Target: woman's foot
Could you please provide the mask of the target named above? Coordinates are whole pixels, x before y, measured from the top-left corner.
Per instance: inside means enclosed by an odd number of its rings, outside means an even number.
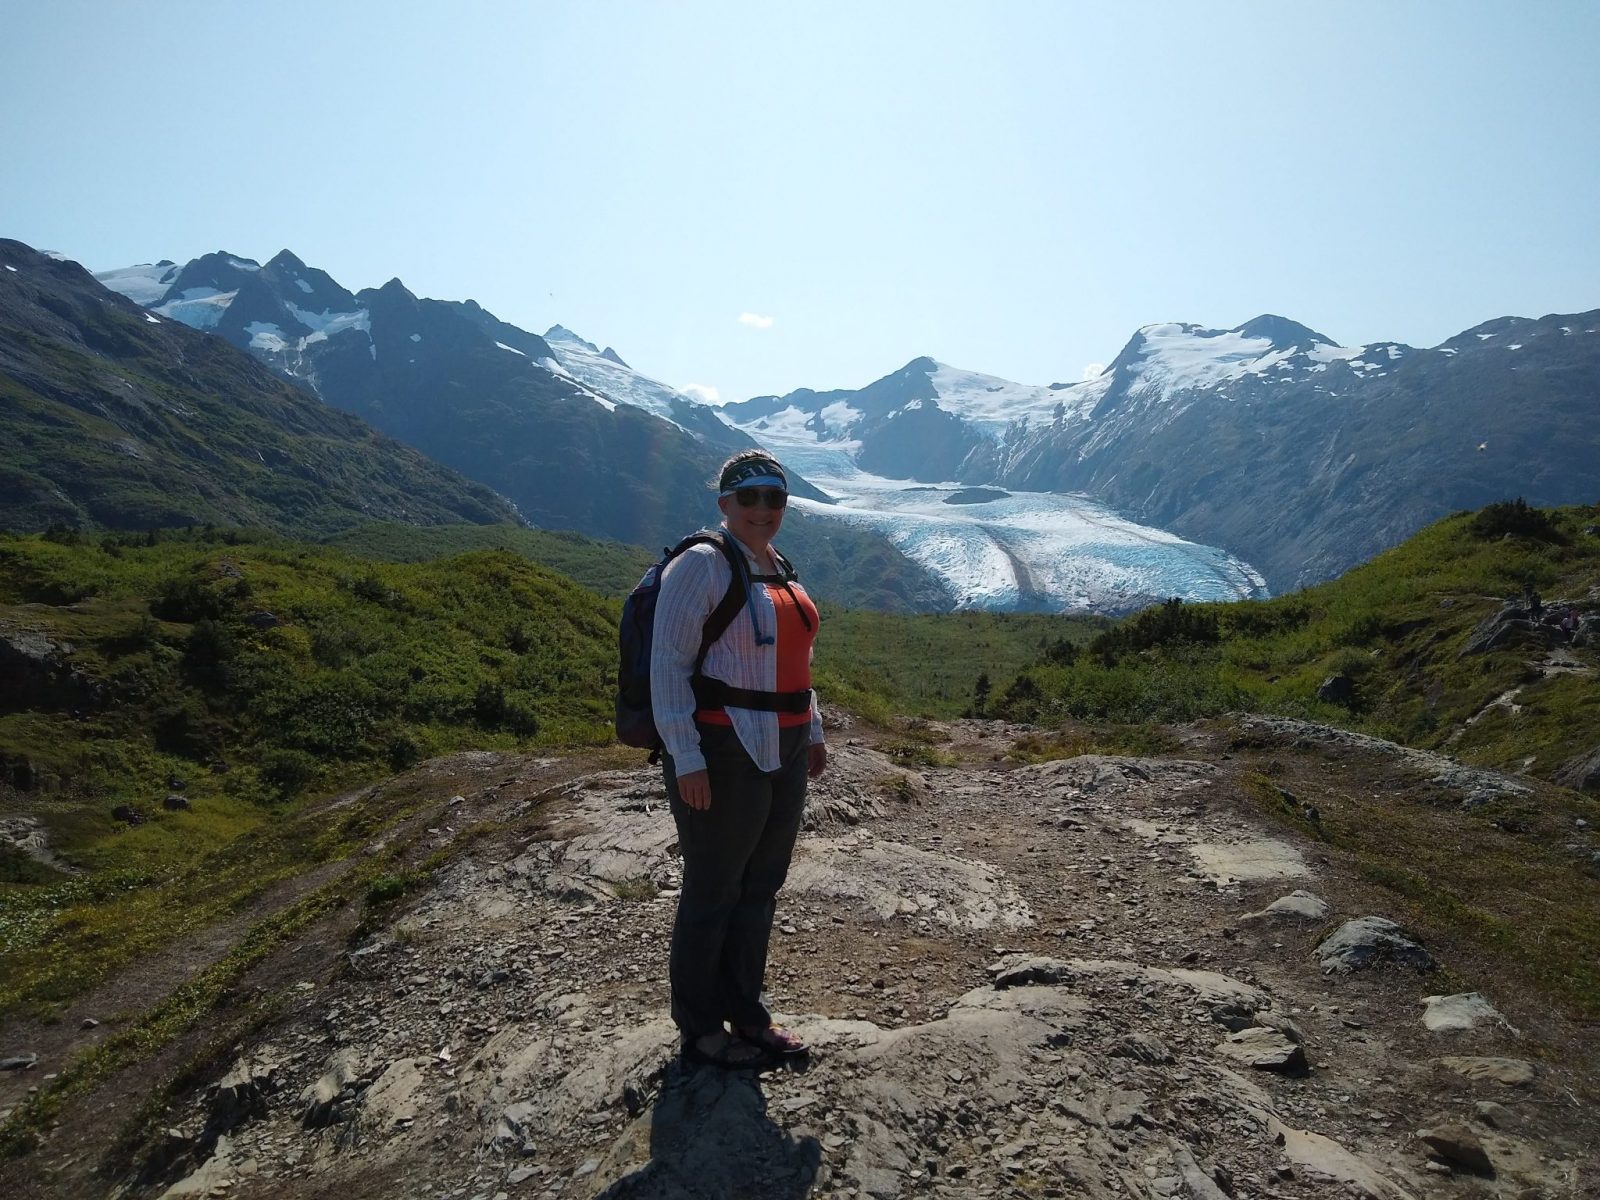
[[[769,1061],[768,1051],[759,1044],[724,1031],[719,1031],[696,1038],[684,1040],[683,1048],[684,1056],[695,1063],[727,1070],[749,1069],[763,1066]]]
[[[808,1053],[808,1046],[798,1035],[781,1026],[770,1025],[764,1028],[741,1027],[738,1031],[740,1037],[769,1054],[779,1057],[791,1057]]]

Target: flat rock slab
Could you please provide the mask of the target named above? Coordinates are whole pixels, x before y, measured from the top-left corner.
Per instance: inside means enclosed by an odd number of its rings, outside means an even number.
[[[1455,1032],[1469,1030],[1486,1023],[1496,1023],[1510,1028],[1504,1018],[1481,993],[1472,992],[1446,996],[1438,995],[1426,997],[1422,1002],[1425,1006],[1423,1021],[1426,1028],[1434,1032]]]
[[[1470,1079],[1491,1081],[1507,1086],[1526,1087],[1535,1081],[1537,1073],[1533,1064],[1524,1060],[1500,1057],[1447,1056],[1440,1060],[1444,1066]]]
[[[1243,882],[1308,876],[1312,873],[1297,849],[1288,843],[1271,839],[1259,839],[1250,841],[1231,843],[1197,843],[1188,848],[1198,867],[1206,876],[1220,886]]]
[[[1284,1157],[1311,1178],[1343,1184],[1368,1200],[1415,1200],[1414,1195],[1382,1173],[1369,1162],[1329,1137],[1306,1130],[1293,1129],[1274,1119],[1269,1126],[1275,1140],[1279,1140]]]
[[[1407,966],[1419,970],[1431,970],[1437,965],[1427,951],[1409,938],[1399,926],[1386,918],[1370,916],[1347,921],[1318,946],[1315,952],[1325,972],[1346,973],[1384,963]]]
[[[989,864],[861,834],[842,837],[803,838],[797,847],[786,885],[789,894],[806,894],[858,903],[884,921],[899,916],[923,916],[952,928],[978,930],[993,927],[1015,929],[1033,925],[1033,911],[1002,871]]]
[[[1065,791],[1077,795],[1112,794],[1156,786],[1163,790],[1195,786],[1216,776],[1218,769],[1214,764],[1192,760],[1144,758],[1089,754],[1022,767],[1012,774],[1019,783],[1026,779],[1035,779],[1048,784],[1053,791]]]

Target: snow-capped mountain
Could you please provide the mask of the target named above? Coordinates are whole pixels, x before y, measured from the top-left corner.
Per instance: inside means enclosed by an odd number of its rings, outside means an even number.
[[[725,455],[752,443],[705,408],[611,359],[588,355],[565,343],[560,353],[543,338],[502,321],[473,301],[448,302],[416,297],[396,278],[380,288],[352,292],[285,249],[266,263],[220,251],[179,266],[168,261],[104,272],[96,277],[159,316],[216,334],[252,354],[321,397],[509,497],[537,524],[658,545],[703,520],[704,482]],[[599,378],[616,397],[587,381]]]
[[[1222,333],[1185,326],[1154,326],[1140,331],[1116,360],[1094,405],[1071,405],[1060,423],[1019,430],[1008,445],[995,476],[1017,487],[1084,490],[1130,516],[1230,550],[1258,565],[1275,591],[1286,590],[1336,576],[1450,512],[1519,496],[1538,504],[1589,503],[1600,491],[1600,311],[1572,316],[1498,319],[1426,349],[1388,342],[1345,348],[1281,318],[1264,318]]]
[[[143,309],[100,285],[79,264],[0,238],[0,430],[5,484],[0,489],[0,526],[40,530],[50,525],[135,530],[210,522],[269,527],[297,537],[317,538],[374,519],[413,525],[514,522],[517,516],[503,497],[320,401],[230,345]],[[158,277],[177,268],[163,263],[143,291],[153,299],[170,288]]]
[[[632,368],[608,345],[603,351],[560,324],[545,332],[544,339],[552,351],[557,368],[599,396],[640,408],[687,430],[721,443],[728,442],[728,427],[717,414],[715,409],[668,385]]]
[[[1084,493],[1138,521],[1224,548],[1260,567],[1273,590],[1284,590],[1336,575],[1448,512],[1518,495],[1539,503],[1584,503],[1600,492],[1600,424],[1594,420],[1600,383],[1600,312],[1568,317],[1501,318],[1425,350],[1389,341],[1347,348],[1299,323],[1268,314],[1226,331],[1170,322],[1140,328],[1102,374],[1084,382],[1033,387],[964,372],[924,357],[858,391],[798,392],[727,406],[722,415],[755,438],[843,450],[862,469],[906,480],[991,485],[1031,492]]]
[[[513,500],[523,516],[537,525],[653,546],[669,544],[714,516],[707,484],[726,455],[754,444],[709,409],[558,327],[551,341],[505,322],[473,301],[449,302],[416,297],[398,279],[354,294],[285,250],[264,264],[221,251],[180,266],[167,261],[100,273],[101,282],[149,306],[149,321],[185,323],[224,338],[322,398]],[[877,531],[817,522],[798,512],[785,531],[785,542],[808,567],[807,579],[819,594],[843,604],[917,611],[935,610],[948,604],[945,584],[901,554]],[[823,500],[822,494],[797,474],[790,479],[796,496]]]

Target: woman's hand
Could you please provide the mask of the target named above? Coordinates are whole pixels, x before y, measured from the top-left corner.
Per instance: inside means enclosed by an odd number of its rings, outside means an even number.
[[[808,778],[815,779],[820,777],[826,769],[827,763],[827,749],[825,743],[811,743],[808,747]]]
[[[700,811],[709,809],[711,802],[711,793],[708,770],[703,769],[678,776],[676,781],[679,797],[687,807]]]

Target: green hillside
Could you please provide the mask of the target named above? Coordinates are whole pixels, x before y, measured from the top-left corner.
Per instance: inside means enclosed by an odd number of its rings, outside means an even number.
[[[285,837],[306,802],[451,750],[608,742],[617,605],[511,552],[487,549],[428,563],[378,563],[328,548],[242,534],[0,536],[0,658],[8,686],[0,690],[0,817],[37,821],[47,836],[51,856],[0,845],[0,1008],[72,994],[118,962],[279,877],[341,852],[339,839],[307,830]]]
[[[383,523],[363,525],[327,540],[328,545],[361,558],[391,562],[425,562],[471,551],[496,549],[510,551],[563,575],[602,595],[621,599],[632,589],[654,557],[642,548],[594,538],[570,531],[549,531],[501,525],[461,525],[418,527]]]
[[[1426,749],[1440,749],[1478,765],[1521,770],[1546,779],[1575,757],[1600,748],[1600,690],[1591,671],[1600,666],[1600,640],[1592,632],[1570,644],[1554,624],[1545,623],[1538,635],[1512,629],[1506,641],[1480,653],[1466,646],[1473,632],[1532,587],[1549,613],[1571,608],[1592,621],[1600,611],[1600,536],[1594,534],[1600,507],[1534,510],[1515,502],[1449,517],[1336,580],[1276,599],[1243,603],[1169,606],[1147,611],[1099,637],[1080,654],[1044,655],[1006,687],[995,708],[1013,719],[1049,721],[1068,717],[1130,721],[1192,719],[1237,710],[1280,713],[1321,721]],[[1341,704],[1316,698],[1321,682],[1338,674],[1352,681],[1352,696]],[[1515,691],[1515,706],[1493,702]]]

